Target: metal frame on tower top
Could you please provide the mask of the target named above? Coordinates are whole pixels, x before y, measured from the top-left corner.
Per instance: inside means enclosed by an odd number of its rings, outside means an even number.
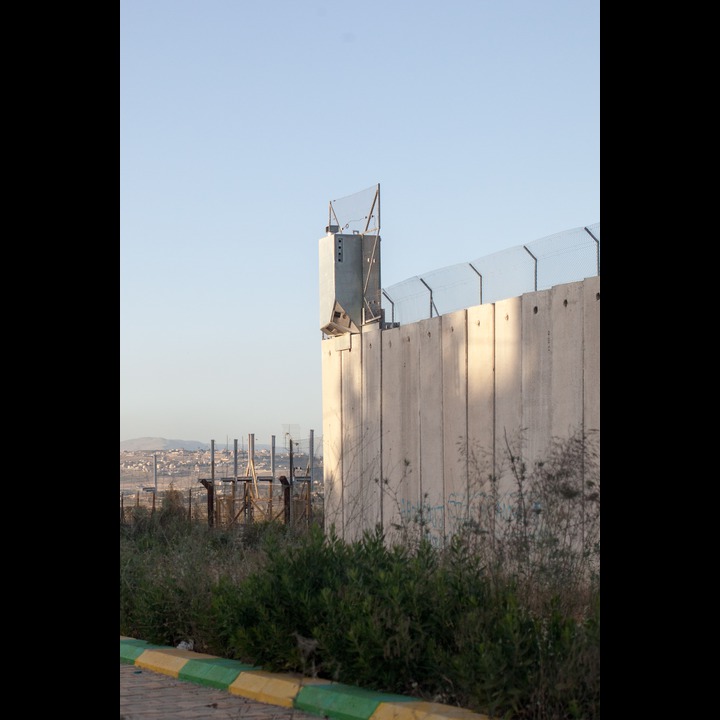
[[[380,216],[380,184],[375,185],[375,191],[369,212],[365,218],[366,222],[362,231],[352,231],[358,234],[366,234],[370,228],[370,224],[374,216],[374,212],[377,208],[377,224],[371,229],[379,236],[381,227]],[[328,228],[336,228],[335,232],[341,232],[349,228],[350,222],[346,222],[343,228],[341,222],[338,218],[334,206],[334,202],[339,202],[330,200],[329,205]]]
[[[380,216],[380,185],[378,182],[376,189],[363,233],[367,233],[371,221],[374,216],[373,212],[377,206],[377,224],[373,230],[374,234],[373,244],[366,262],[367,271],[363,280],[363,323],[373,322],[382,319],[382,311],[379,302],[379,298],[375,298],[375,305],[377,305],[377,312],[374,311],[368,299],[368,288],[375,263],[379,266]]]
[[[375,234],[379,236],[380,232],[380,185],[378,182],[370,210],[367,217],[367,222],[363,232],[366,233],[369,227],[370,222],[374,215],[373,212],[377,205],[377,226],[374,228]]]
[[[347,231],[362,238],[363,271],[362,284],[362,324],[381,321],[383,317],[380,294],[380,252],[379,248],[380,240],[380,183],[375,186],[369,210],[366,215],[361,219],[365,221],[361,229],[354,229],[350,227],[351,223],[358,223],[360,219],[347,221],[343,223],[337,215],[334,204],[341,201],[330,201],[327,231],[331,233],[343,234]],[[361,192],[341,199],[346,201],[368,191]]]

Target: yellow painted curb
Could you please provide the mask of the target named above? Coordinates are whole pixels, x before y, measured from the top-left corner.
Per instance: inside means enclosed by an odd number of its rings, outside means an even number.
[[[149,649],[145,651],[137,657],[134,664],[138,666],[177,678],[180,671],[188,661],[203,658],[214,658],[214,656],[181,649],[170,648],[168,649]]]
[[[289,708],[293,708],[293,702],[302,687],[313,684],[331,684],[330,680],[315,679],[295,674],[277,674],[259,670],[260,671],[244,671],[228,686],[228,690],[233,694],[263,702]]]
[[[407,702],[382,702],[371,716],[369,720],[491,720],[488,716],[457,707],[444,704],[419,701],[409,701]]]

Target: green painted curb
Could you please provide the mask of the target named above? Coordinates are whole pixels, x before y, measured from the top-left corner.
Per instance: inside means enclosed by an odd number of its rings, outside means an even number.
[[[194,682],[215,688],[227,690],[230,684],[238,677],[241,672],[261,669],[253,665],[245,664],[235,660],[219,658],[203,658],[189,660],[179,672],[178,679]]]
[[[382,702],[408,702],[417,701],[417,698],[376,692],[361,688],[340,683],[333,683],[329,685],[322,685],[306,686],[301,688],[294,702],[294,707],[310,713],[323,715],[341,720],[368,720]]]
[[[379,692],[335,682],[310,684],[301,687],[292,702],[295,709],[334,720],[368,720],[383,703],[413,703],[404,717],[413,718],[422,717],[423,706],[435,720],[443,718],[449,720],[469,716],[478,720],[489,720],[487,716],[451,706],[440,706],[412,697]],[[229,686],[244,672],[261,671],[260,667],[235,660],[213,657],[204,657],[196,659],[188,659],[178,673],[178,679],[223,690],[229,690]],[[120,663],[136,664],[136,660],[147,650],[176,650],[169,646],[159,645],[121,636],[120,645]],[[399,717],[396,706],[392,711],[394,717]],[[420,703],[420,709],[415,705]]]
[[[134,664],[136,659],[144,652],[149,649],[161,649],[165,646],[151,644],[141,640],[129,639],[125,640],[121,638],[120,643],[120,661],[125,663]]]

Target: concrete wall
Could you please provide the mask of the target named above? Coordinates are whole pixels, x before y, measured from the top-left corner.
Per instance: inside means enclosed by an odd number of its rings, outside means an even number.
[[[508,455],[520,453],[527,465],[544,458],[552,443],[579,433],[599,439],[600,407],[600,280],[598,276],[490,304],[480,305],[403,326],[381,330],[377,324],[365,325],[361,332],[322,340],[323,436],[326,531],[333,525],[338,535],[351,542],[380,523],[390,541],[402,530],[421,521],[435,544],[442,544],[466,521],[477,516],[487,498],[484,483],[491,474],[498,479],[501,497],[509,497],[515,484]]]

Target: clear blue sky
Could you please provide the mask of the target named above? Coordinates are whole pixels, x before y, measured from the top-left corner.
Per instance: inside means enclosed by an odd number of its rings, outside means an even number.
[[[328,220],[328,202],[381,184],[382,287],[600,220],[600,133],[599,0],[364,0],[120,0],[120,440],[151,436],[224,444],[254,433],[256,443],[283,442],[287,430],[302,442],[313,429],[317,443],[322,435],[318,244]]]

